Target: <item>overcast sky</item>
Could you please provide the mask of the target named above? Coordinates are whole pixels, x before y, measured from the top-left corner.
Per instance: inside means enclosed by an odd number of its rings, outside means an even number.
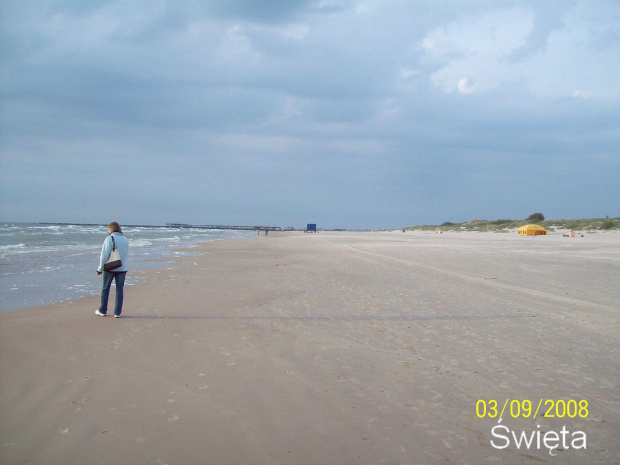
[[[620,217],[620,1],[440,1],[255,0],[185,1],[44,1],[2,0],[1,7],[1,194],[0,220],[142,224],[186,223],[290,226],[301,227],[310,222],[326,228],[389,228],[477,219],[523,218],[540,211],[548,218]]]

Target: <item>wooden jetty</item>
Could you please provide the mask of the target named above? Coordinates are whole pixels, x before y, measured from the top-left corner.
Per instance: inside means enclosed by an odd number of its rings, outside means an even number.
[[[268,231],[282,231],[282,227],[266,226],[238,226],[216,225],[195,225],[180,223],[167,223],[165,227],[174,228],[182,228],[205,229],[235,230],[245,230]]]

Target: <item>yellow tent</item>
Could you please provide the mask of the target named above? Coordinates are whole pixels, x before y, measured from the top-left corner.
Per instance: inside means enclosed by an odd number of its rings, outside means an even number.
[[[542,235],[546,235],[547,232],[545,228],[541,226],[534,224],[529,224],[518,228],[518,235],[524,235],[533,236]]]

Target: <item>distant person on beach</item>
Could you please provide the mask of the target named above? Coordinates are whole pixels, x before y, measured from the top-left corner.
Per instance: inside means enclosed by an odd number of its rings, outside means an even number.
[[[97,270],[97,275],[103,274],[103,284],[101,296],[101,305],[95,313],[99,316],[106,316],[110,289],[113,280],[115,281],[116,289],[116,298],[114,312],[114,318],[120,318],[122,310],[123,300],[123,291],[125,279],[127,271],[127,260],[129,245],[127,238],[123,234],[120,226],[117,222],[113,222],[108,225],[109,233],[103,244],[100,259],[99,267]],[[122,266],[111,271],[104,271],[104,266],[112,251],[114,244],[120,255]]]

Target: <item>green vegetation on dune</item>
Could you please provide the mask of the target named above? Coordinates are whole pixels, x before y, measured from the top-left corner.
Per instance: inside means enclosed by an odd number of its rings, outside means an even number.
[[[512,220],[508,219],[488,220],[473,220],[469,222],[458,223],[446,222],[440,225],[422,225],[407,227],[403,229],[410,230],[433,231],[439,230],[444,231],[464,231],[497,232],[507,232],[518,228],[524,225],[533,223],[541,225],[551,232],[557,229],[564,230],[592,232],[596,231],[615,230],[620,229],[620,218],[603,218],[560,220],[548,220],[534,221],[529,218],[526,220]]]

